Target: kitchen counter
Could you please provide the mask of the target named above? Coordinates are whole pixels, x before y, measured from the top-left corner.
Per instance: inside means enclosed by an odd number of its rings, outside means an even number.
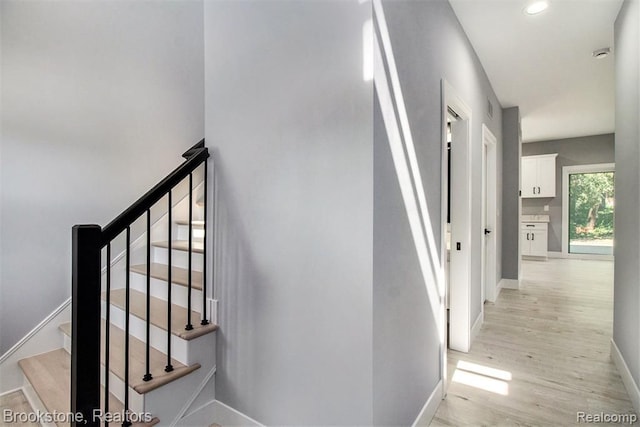
[[[548,223],[550,222],[549,215],[521,215],[521,223]]]

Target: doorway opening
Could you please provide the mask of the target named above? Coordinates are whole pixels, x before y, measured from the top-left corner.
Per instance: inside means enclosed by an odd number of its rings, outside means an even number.
[[[470,305],[471,283],[470,273],[471,237],[471,193],[470,152],[471,110],[448,83],[442,80],[442,180],[441,251],[442,268],[445,272],[445,290],[448,318],[444,324],[447,343],[443,350],[443,377],[446,382],[446,348],[468,353],[470,347],[471,335]]]
[[[563,167],[563,252],[569,257],[594,257],[612,259],[613,255],[615,192],[615,168],[613,164],[597,164]]]
[[[482,247],[482,272],[481,277],[482,281],[481,290],[481,313],[484,313],[484,301],[496,302],[497,294],[497,237],[495,232],[497,223],[497,202],[496,147],[497,139],[484,123],[482,127],[483,145],[482,172],[482,222],[483,228],[481,237]]]

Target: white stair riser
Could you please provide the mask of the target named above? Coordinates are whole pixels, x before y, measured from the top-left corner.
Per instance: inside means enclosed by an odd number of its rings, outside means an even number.
[[[188,225],[177,224],[177,233],[176,240],[188,240],[189,233],[188,232]],[[201,226],[193,226],[192,233],[193,237],[193,241],[199,243],[203,242],[204,230]]]
[[[188,341],[171,334],[171,357],[176,360],[186,365],[189,365],[198,361],[189,357]],[[167,350],[167,331],[150,324],[150,345],[160,351],[166,354]],[[146,343],[146,322],[134,315],[130,314],[130,334],[140,340]],[[112,305],[111,308],[111,323],[121,329],[125,331],[125,315],[124,310]],[[103,300],[103,308],[102,312],[105,313],[104,307],[105,303]]]
[[[129,408],[131,412],[139,414],[145,411],[145,395],[137,393],[133,388],[129,387]],[[113,373],[109,371],[109,392],[115,396],[120,402],[124,402],[124,382]],[[105,369],[104,365],[101,365],[100,377],[101,379],[101,385],[105,386]],[[137,379],[134,381],[138,382]]]
[[[187,251],[176,250],[172,249],[172,266],[188,269],[188,255]],[[154,247],[153,254],[153,262],[163,264],[168,264],[168,259],[167,257],[168,249],[158,247]],[[198,271],[202,271],[203,265],[203,254],[195,253],[192,254],[192,270]]]
[[[195,363],[199,363],[204,366],[206,360],[211,357],[206,346],[210,347],[215,344],[215,333],[210,333],[191,340],[185,340],[172,334],[171,337],[171,357],[187,366]],[[167,332],[163,329],[157,327],[152,324],[150,326],[150,342],[151,346],[166,354],[167,350]],[[146,343],[146,322],[134,315],[130,315],[130,334],[142,341]],[[123,330],[125,329],[125,315],[124,311],[117,307],[112,305],[111,310],[111,323]],[[105,303],[103,300],[103,308],[102,312],[105,313],[104,307]]]
[[[182,285],[172,284],[172,295],[171,297],[172,303],[186,308],[188,299],[188,288]],[[167,296],[167,282],[159,279],[152,278],[150,285],[151,295],[156,298],[160,299],[164,301],[168,301]],[[132,289],[146,294],[146,276],[137,273],[133,273],[130,280],[131,288]],[[201,313],[203,304],[202,297],[202,291],[192,288],[191,303],[192,310]]]

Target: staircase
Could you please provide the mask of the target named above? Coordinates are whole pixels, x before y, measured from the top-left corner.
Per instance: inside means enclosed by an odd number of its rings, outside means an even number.
[[[205,387],[215,372],[215,325],[211,318],[207,288],[206,220],[207,216],[207,160],[209,156],[203,140],[184,154],[186,161],[166,178],[106,227],[74,226],[72,322],[59,325],[60,349],[19,360],[25,379],[25,392],[37,410],[53,414],[82,413],[87,424],[77,421],[77,425],[124,425],[145,426],[174,424]],[[76,425],[73,420],[56,419],[42,425]],[[98,408],[103,418],[94,417]]]

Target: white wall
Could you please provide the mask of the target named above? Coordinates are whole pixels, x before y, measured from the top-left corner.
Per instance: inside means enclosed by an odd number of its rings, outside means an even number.
[[[640,255],[640,225],[638,221],[638,212],[640,208],[639,184],[640,180],[640,132],[638,118],[640,114],[640,0],[626,0],[623,4],[615,24],[616,98],[615,158],[616,164],[616,203],[615,224],[616,230],[614,250],[615,261],[614,296],[614,325],[613,334],[614,340],[622,355],[637,386],[640,382],[640,295],[640,266],[638,262]],[[639,397],[629,390],[636,403]]]
[[[182,152],[204,136],[203,111],[204,75],[202,1],[163,2],[149,1],[124,2],[102,1],[4,1],[0,2],[1,21],[2,85],[1,233],[2,267],[0,282],[0,354],[5,351],[70,295],[71,227],[77,223],[105,224],[180,163]]]
[[[371,17],[371,4],[354,1],[226,1],[205,2],[206,90],[206,139],[215,149],[218,190],[217,243],[215,293],[220,298],[216,390],[216,398],[267,425],[372,425],[372,212],[373,206],[372,83],[363,81],[363,23]]]

